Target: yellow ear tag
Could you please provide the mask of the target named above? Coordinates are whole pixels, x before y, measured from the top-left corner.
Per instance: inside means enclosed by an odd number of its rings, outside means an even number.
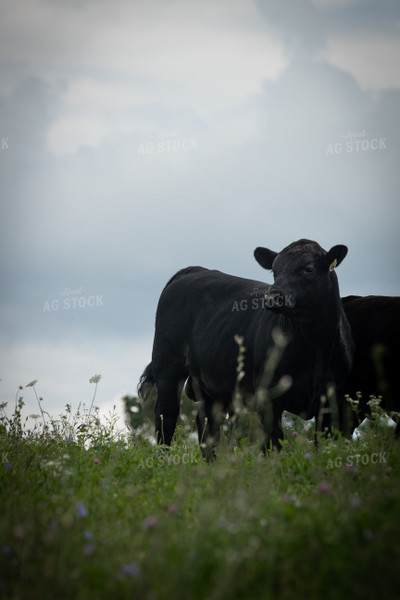
[[[329,267],[329,270],[330,272],[333,271],[337,264],[337,259],[335,258]]]

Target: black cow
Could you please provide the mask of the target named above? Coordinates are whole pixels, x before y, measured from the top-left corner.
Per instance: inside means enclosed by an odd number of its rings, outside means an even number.
[[[351,328],[355,346],[353,367],[349,376],[343,385],[343,392],[355,400],[358,391],[362,394],[359,406],[361,419],[369,412],[367,404],[370,395],[382,396],[381,407],[388,411],[400,411],[400,297],[380,296],[349,296],[342,299],[345,312]],[[357,417],[346,410],[346,402],[341,407],[342,428],[350,435],[357,425]],[[400,436],[400,422],[396,429],[396,437]]]
[[[350,330],[340,298],[337,278],[334,269],[347,254],[347,246],[337,245],[327,252],[315,242],[301,239],[277,253],[265,248],[256,248],[254,255],[260,266],[273,271],[274,284],[240,278],[200,267],[189,267],[180,271],[169,280],[158,303],[152,361],[143,372],[138,389],[140,397],[147,396],[147,386],[156,384],[158,397],[155,409],[156,437],[159,443],[171,444],[180,408],[180,395],[185,381],[189,376],[188,393],[202,401],[197,417],[198,435],[203,454],[208,459],[213,457],[221,422],[232,407],[232,397],[237,381],[237,365],[238,347],[234,336],[242,336],[245,349],[243,375],[239,388],[242,398],[248,398],[254,395],[262,380],[266,358],[273,345],[274,329],[281,331],[289,340],[269,385],[273,388],[286,375],[286,383],[290,377],[292,384],[270,402],[268,410],[260,407],[260,416],[264,426],[266,447],[277,446],[282,438],[281,416],[284,409],[308,419],[319,414],[321,395],[326,394],[329,383],[341,384],[351,370],[352,346]],[[329,416],[325,415],[322,426],[329,424]]]

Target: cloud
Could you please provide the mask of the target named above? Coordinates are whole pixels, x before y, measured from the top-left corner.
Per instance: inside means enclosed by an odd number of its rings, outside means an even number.
[[[324,57],[333,65],[350,73],[354,76],[361,87],[365,89],[378,90],[394,88],[400,89],[400,70],[396,67],[400,60],[400,41],[398,33],[370,33],[367,37],[363,31],[344,35],[333,35],[329,37]]]
[[[22,63],[27,75],[40,72],[47,83],[61,92],[59,113],[47,133],[48,149],[56,155],[73,152],[83,145],[96,146],[107,133],[143,130],[143,107],[163,108],[172,112],[189,110],[202,118],[216,110],[237,105],[251,94],[260,90],[263,79],[276,77],[287,64],[281,45],[267,35],[255,8],[242,0],[216,5],[212,3],[153,2],[142,4],[119,1],[110,6],[108,2],[87,3],[82,6],[50,4],[36,0],[37,13],[23,12],[16,4],[0,27],[0,46],[5,64],[10,61]],[[148,121],[150,127],[158,124]]]
[[[314,54],[317,49],[324,45],[325,35],[325,30],[324,21],[321,13],[313,4],[310,0],[281,0],[279,3],[272,0],[259,0],[257,4],[261,13],[270,27],[274,29],[283,40],[291,56],[307,55]]]
[[[400,75],[397,66],[400,59],[400,39],[398,33],[400,21],[400,8],[397,2],[387,2],[384,7],[377,1],[366,3],[359,0],[283,0],[278,3],[268,0],[257,3],[269,28],[276,32],[277,37],[282,40],[291,59],[305,57],[322,59],[352,75],[363,89],[381,90],[400,86]]]

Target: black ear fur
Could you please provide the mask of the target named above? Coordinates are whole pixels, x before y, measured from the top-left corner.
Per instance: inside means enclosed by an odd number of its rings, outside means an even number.
[[[272,251],[266,248],[261,247],[257,247],[254,252],[254,256],[256,260],[263,268],[271,270],[272,268],[272,264],[278,253]]]
[[[330,270],[332,270],[341,263],[347,254],[348,250],[347,246],[343,245],[336,245],[329,250],[326,255],[324,260],[326,267]]]

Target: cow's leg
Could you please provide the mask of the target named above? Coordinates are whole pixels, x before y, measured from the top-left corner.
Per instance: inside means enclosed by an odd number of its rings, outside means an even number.
[[[216,456],[216,448],[218,444],[220,436],[220,429],[226,413],[223,402],[212,401],[206,398],[201,401],[201,405],[196,418],[199,443],[203,457],[209,462],[215,460]]]
[[[272,449],[280,451],[281,447],[280,439],[283,439],[282,420],[282,410],[275,406],[271,400],[267,399],[259,413],[260,418],[264,431],[264,441],[262,449],[263,453],[266,453]]]
[[[155,433],[157,443],[161,444],[170,445],[174,434],[180,409],[180,400],[183,384],[186,377],[185,373],[180,370],[172,370],[167,373],[156,376],[157,396],[157,400],[155,408]]]
[[[350,404],[346,399],[344,394],[342,390],[337,393],[338,399],[338,416],[339,422],[338,426],[339,430],[343,434],[346,439],[351,439],[354,431],[358,425],[357,417]]]
[[[349,405],[343,407],[344,401],[339,390],[337,394],[332,387],[330,394],[328,387],[326,396],[322,395],[319,402],[316,419],[315,434],[315,443],[318,444],[318,437],[322,435],[327,438],[333,436],[333,429],[338,430],[350,437],[355,427],[349,427],[348,421],[345,428],[344,420],[345,421],[344,411],[350,409]],[[347,412],[346,417],[350,416],[350,422],[351,424],[352,417],[351,413]],[[337,437],[335,432],[334,436]],[[349,433],[351,428],[351,433]]]

